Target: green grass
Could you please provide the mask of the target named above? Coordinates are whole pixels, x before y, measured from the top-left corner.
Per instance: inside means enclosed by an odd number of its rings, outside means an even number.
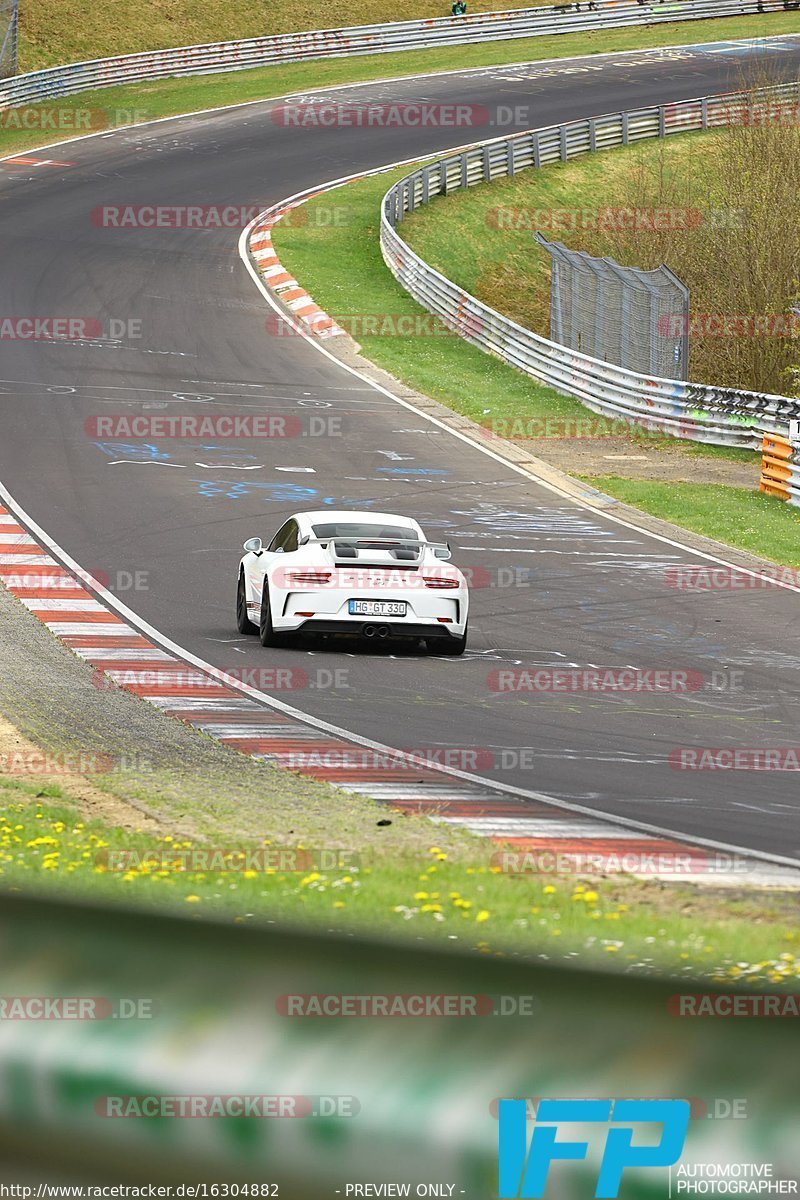
[[[699,484],[650,482],[609,476],[591,476],[591,485],[647,512],[728,544],[791,567],[800,567],[800,511],[777,498],[739,488]]]
[[[391,20],[411,20],[450,16],[450,0],[395,0],[390,9],[377,11],[372,0],[338,0],[324,5],[308,0],[260,0],[244,5],[225,0],[159,0],[155,3],[137,4],[127,0],[97,0],[89,7],[76,0],[21,0],[20,54],[24,70],[70,61],[165,47],[265,36],[279,33],[362,25]],[[492,0],[470,0],[469,13],[495,10],[499,5]],[[529,0],[503,0],[502,7],[510,9],[527,6]]]
[[[614,877],[593,881],[580,877],[516,876],[500,873],[490,858],[495,848],[487,842],[456,862],[432,843],[423,856],[406,852],[383,858],[348,859],[333,869],[306,867],[294,872],[237,866],[235,854],[271,848],[269,842],[226,842],[228,868],[188,869],[181,855],[210,848],[185,838],[119,829],[100,821],[83,819],[56,787],[0,777],[0,881],[6,888],[65,894],[103,901],[222,914],[237,922],[280,921],[432,941],[444,939],[486,953],[519,952],[549,959],[608,965],[637,973],[662,973],[795,986],[800,975],[794,896],[786,894],[723,893]]]
[[[155,3],[138,4],[130,0],[97,0],[89,7],[77,0],[20,0],[20,70],[26,71],[68,62],[167,47],[262,36],[285,32],[333,28],[372,23],[449,16],[450,0],[396,0],[389,10],[377,10],[372,0],[339,0],[322,6],[309,0],[259,0],[252,4],[236,5],[229,0],[206,0],[201,6],[194,0],[159,0]],[[749,36],[750,32],[774,34],[783,31],[786,13],[683,24],[687,30],[714,24],[725,29],[724,37]],[[635,45],[665,44],[680,26],[664,27],[655,34],[646,30],[623,31],[623,36],[645,38]],[[529,0],[470,0],[469,13],[525,7]],[[574,43],[580,39],[590,48],[600,41],[614,49],[612,41],[619,34],[601,32],[596,35],[563,35]],[[460,48],[452,52],[459,60],[469,50]],[[785,29],[797,28],[796,20]],[[676,41],[693,39],[681,35]]]
[[[796,32],[800,26],[797,14],[784,13],[602,32],[544,37],[306,63],[105,89],[49,104],[49,110],[106,110],[110,121],[118,111],[134,113],[142,120],[283,95],[296,90],[443,70],[507,64],[580,55]],[[203,26],[203,34],[193,25],[174,21],[163,34],[150,6],[113,6],[106,2],[93,9],[91,34],[81,34],[86,13],[72,0],[67,7],[76,9],[75,21],[70,22],[63,3],[51,4],[47,30],[32,36],[33,11],[22,15],[22,69],[32,69],[76,59],[192,42],[242,36],[247,29],[227,14],[219,27]],[[0,156],[73,136],[72,130],[38,133],[0,129]],[[339,5],[323,10],[301,5],[308,28],[336,25],[335,15],[350,11]],[[399,19],[403,12],[395,8],[392,14]]]

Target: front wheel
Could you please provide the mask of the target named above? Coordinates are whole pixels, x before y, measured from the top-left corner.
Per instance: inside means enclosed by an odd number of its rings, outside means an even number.
[[[292,636],[276,632],[273,628],[268,583],[265,578],[263,586],[259,630],[259,636],[262,647],[275,647],[289,645]]]
[[[466,648],[467,638],[467,630],[465,627],[464,634],[460,637],[451,637],[445,640],[428,640],[427,644],[429,651],[436,655],[449,656],[462,656]]]
[[[249,619],[248,615],[246,599],[246,590],[243,572],[240,573],[237,589],[236,610],[236,618],[237,628],[240,634],[254,635],[259,632],[258,627]]]

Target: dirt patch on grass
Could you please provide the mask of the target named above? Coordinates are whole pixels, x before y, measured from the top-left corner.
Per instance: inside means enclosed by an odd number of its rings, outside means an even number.
[[[67,769],[73,759],[80,765],[81,755],[46,755],[0,714],[0,783],[23,781],[29,787],[41,789],[29,793],[33,798],[37,795],[51,794],[54,788],[64,797],[77,803],[81,816],[88,820],[101,820],[122,829],[157,833],[165,828],[158,819],[144,812],[125,800],[100,790],[88,777],[77,770]],[[40,773],[36,768],[40,760],[45,768]]]
[[[619,437],[599,439],[572,438],[523,439],[515,443],[532,454],[567,472],[585,477],[597,477],[611,475],[632,479],[684,483],[704,483],[758,489],[760,466],[758,455],[752,454],[749,461],[734,461],[695,454],[692,447],[659,439],[657,445],[649,444],[646,439]]]

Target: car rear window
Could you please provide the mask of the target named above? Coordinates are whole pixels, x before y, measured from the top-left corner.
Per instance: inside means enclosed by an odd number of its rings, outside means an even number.
[[[377,524],[333,522],[313,526],[314,535],[319,538],[352,538],[401,539],[417,540],[419,536],[416,531],[409,527],[393,526],[388,526]]]

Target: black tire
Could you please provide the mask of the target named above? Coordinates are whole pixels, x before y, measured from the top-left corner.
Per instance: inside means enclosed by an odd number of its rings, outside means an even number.
[[[237,628],[240,634],[255,635],[259,632],[258,626],[249,619],[247,613],[244,578],[243,573],[240,573],[237,587],[236,616]]]
[[[259,631],[260,644],[265,647],[276,647],[290,645],[291,635],[276,633],[273,627],[272,622],[268,582],[265,578],[263,586]]]
[[[448,656],[461,656],[465,652],[467,641],[467,631],[466,627],[463,636],[457,637],[452,636],[447,639],[429,639],[427,642],[429,652],[435,655]]]

